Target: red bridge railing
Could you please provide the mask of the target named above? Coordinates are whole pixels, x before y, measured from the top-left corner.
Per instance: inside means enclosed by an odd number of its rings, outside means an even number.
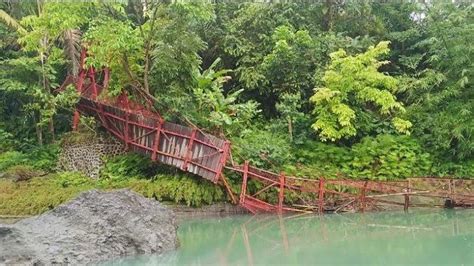
[[[157,115],[150,115],[146,116],[134,112],[130,109],[123,109],[82,97],[78,105],[78,109],[82,114],[95,116],[108,131],[118,138],[121,139],[129,150],[144,154],[150,156],[153,161],[157,161],[174,166],[202,177],[216,183],[220,176],[229,151],[230,142],[205,133],[196,128],[187,127],[165,121]]]

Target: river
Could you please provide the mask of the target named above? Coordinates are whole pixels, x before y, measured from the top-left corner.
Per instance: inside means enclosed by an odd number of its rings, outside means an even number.
[[[154,265],[158,264],[175,265],[270,265],[278,264],[290,265],[325,265],[329,264],[350,265],[405,265],[409,264],[442,265],[474,265],[474,210],[428,210],[408,213],[398,212],[356,214],[301,215],[291,216],[233,216],[221,218],[202,218],[182,221],[178,231],[181,247],[177,250],[163,255],[131,257],[110,262],[109,265]]]

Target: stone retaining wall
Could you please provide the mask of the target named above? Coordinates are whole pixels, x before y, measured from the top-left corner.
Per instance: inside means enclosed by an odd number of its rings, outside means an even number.
[[[104,158],[108,156],[116,156],[125,152],[125,148],[122,143],[111,137],[107,138],[98,136],[100,137],[91,137],[87,139],[83,139],[79,142],[70,142],[66,141],[62,143],[61,151],[58,162],[58,167],[60,170],[80,172],[92,178],[98,178],[101,169],[105,163]]]

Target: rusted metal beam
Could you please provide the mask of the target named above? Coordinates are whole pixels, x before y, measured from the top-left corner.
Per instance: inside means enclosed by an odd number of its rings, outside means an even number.
[[[227,192],[231,199],[231,201],[233,204],[237,204],[237,200],[235,198],[234,193],[231,188],[226,178],[222,172],[220,176],[220,177],[227,191]]]
[[[242,181],[240,197],[240,201],[239,201],[241,205],[245,204],[245,200],[247,187],[248,174],[248,170],[249,162],[247,161],[244,162],[243,171],[243,177]]]
[[[216,172],[215,181],[216,183],[219,177],[219,176],[222,172],[227,160],[230,148],[230,142],[226,140],[224,143],[222,154],[218,164],[216,168],[217,174]]]

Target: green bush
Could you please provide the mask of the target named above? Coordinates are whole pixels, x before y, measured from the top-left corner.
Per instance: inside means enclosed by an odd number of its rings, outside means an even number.
[[[430,173],[432,162],[430,155],[424,152],[419,144],[412,138],[405,136],[381,135],[375,137],[366,137],[359,143],[353,146],[351,150],[352,160],[344,166],[344,173],[353,178],[367,178],[375,180],[388,180],[401,179],[415,176],[426,175]]]
[[[223,190],[218,186],[206,180],[196,178],[186,175],[168,176],[170,175],[157,175],[153,181],[134,179],[127,185],[133,190],[147,197],[156,199],[162,201],[172,201],[176,203],[183,203],[189,206],[199,207],[203,205],[225,200],[225,196]]]
[[[53,178],[54,182],[57,186],[61,188],[76,187],[91,187],[95,185],[95,181],[90,178],[78,172],[62,172],[54,175]]]
[[[37,147],[33,149],[27,153],[27,157],[30,165],[36,169],[40,169],[45,171],[52,172],[54,171],[57,165],[57,162],[60,150],[60,146],[53,144]]]
[[[142,155],[130,153],[128,154],[120,155],[112,157],[106,158],[105,164],[101,171],[101,177],[110,179],[119,180],[125,180],[131,177],[141,176],[142,177],[150,177],[154,176],[156,164],[153,164],[150,158]]]
[[[351,158],[349,149],[331,144],[314,141],[308,141],[301,145],[297,145],[292,151],[297,163],[287,164],[285,167],[285,173],[296,176],[302,176],[312,178],[318,178],[322,176],[326,178],[333,178],[342,175],[342,168]]]
[[[47,145],[45,146],[35,147],[24,153],[16,151],[11,151],[0,153],[0,172],[4,171],[13,166],[18,165],[28,165],[38,170],[42,170],[50,172],[54,171],[56,165],[59,152],[59,147],[56,145]]]
[[[433,174],[437,176],[445,176],[461,178],[474,178],[474,160],[471,160],[467,161],[458,163],[450,162],[437,162],[434,168],[434,173]]]
[[[4,152],[10,150],[14,148],[16,143],[17,142],[12,134],[2,129],[0,129],[0,152]],[[2,125],[0,124],[0,126],[4,126]]]
[[[225,199],[224,194],[221,188],[199,177],[194,177],[164,165],[152,162],[148,157],[136,154],[126,154],[113,157],[107,159],[104,167],[101,171],[101,178],[97,181],[96,186],[104,189],[129,188],[147,197],[154,198],[158,200],[172,201],[178,203],[183,203],[189,206],[200,206],[204,204],[210,204],[217,201],[221,201]]]
[[[6,151],[8,152],[0,153],[0,172],[6,171],[9,168],[16,165],[24,164],[28,162],[28,159],[26,155],[22,153],[15,151]]]
[[[245,159],[249,160],[250,164],[257,167],[279,171],[281,166],[288,162],[293,160],[293,156],[291,152],[291,145],[289,139],[284,135],[279,133],[263,130],[254,129],[244,132],[240,138],[232,139],[233,148],[232,150],[235,160],[241,161]]]

